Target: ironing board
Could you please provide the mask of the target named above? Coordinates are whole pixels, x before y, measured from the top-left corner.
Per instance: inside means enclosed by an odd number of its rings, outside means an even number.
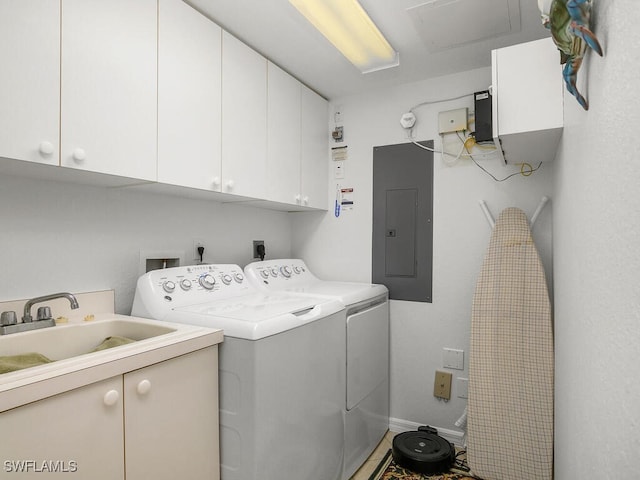
[[[470,349],[467,448],[469,466],[474,474],[486,480],[551,480],[553,473],[553,346],[551,311],[543,267],[532,239],[526,215],[518,208],[507,208],[500,214],[492,233],[489,246],[477,283],[473,303]]]

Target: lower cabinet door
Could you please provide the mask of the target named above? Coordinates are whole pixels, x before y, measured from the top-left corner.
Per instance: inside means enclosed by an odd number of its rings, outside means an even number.
[[[61,478],[79,478],[97,480],[124,480],[124,460],[122,376],[118,376],[57,395],[7,411],[0,414],[0,431],[3,437],[0,453],[0,478],[23,479],[49,478],[47,474]]]
[[[217,346],[213,346],[125,374],[124,379],[124,390],[125,394],[126,480],[219,480],[218,389],[218,355]]]

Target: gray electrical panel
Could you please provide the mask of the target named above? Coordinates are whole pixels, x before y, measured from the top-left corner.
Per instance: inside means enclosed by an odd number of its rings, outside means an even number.
[[[372,282],[386,285],[391,299],[428,302],[432,302],[433,205],[433,153],[412,143],[373,147],[373,197]],[[433,149],[433,141],[419,143]]]

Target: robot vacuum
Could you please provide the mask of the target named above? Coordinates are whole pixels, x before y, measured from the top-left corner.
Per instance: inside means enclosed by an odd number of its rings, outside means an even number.
[[[451,468],[455,461],[456,456],[455,449],[452,444],[437,434],[437,430],[431,427],[425,426],[418,428],[418,431],[412,431],[399,434],[394,437],[392,444],[392,455],[395,463],[403,467],[416,472],[426,474],[432,474],[445,472]]]

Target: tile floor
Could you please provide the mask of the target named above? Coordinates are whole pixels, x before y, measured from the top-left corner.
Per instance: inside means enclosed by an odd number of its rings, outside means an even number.
[[[367,460],[356,473],[352,476],[350,480],[368,480],[386,453],[391,449],[393,437],[397,434],[394,432],[388,431],[383,438],[377,447]]]

